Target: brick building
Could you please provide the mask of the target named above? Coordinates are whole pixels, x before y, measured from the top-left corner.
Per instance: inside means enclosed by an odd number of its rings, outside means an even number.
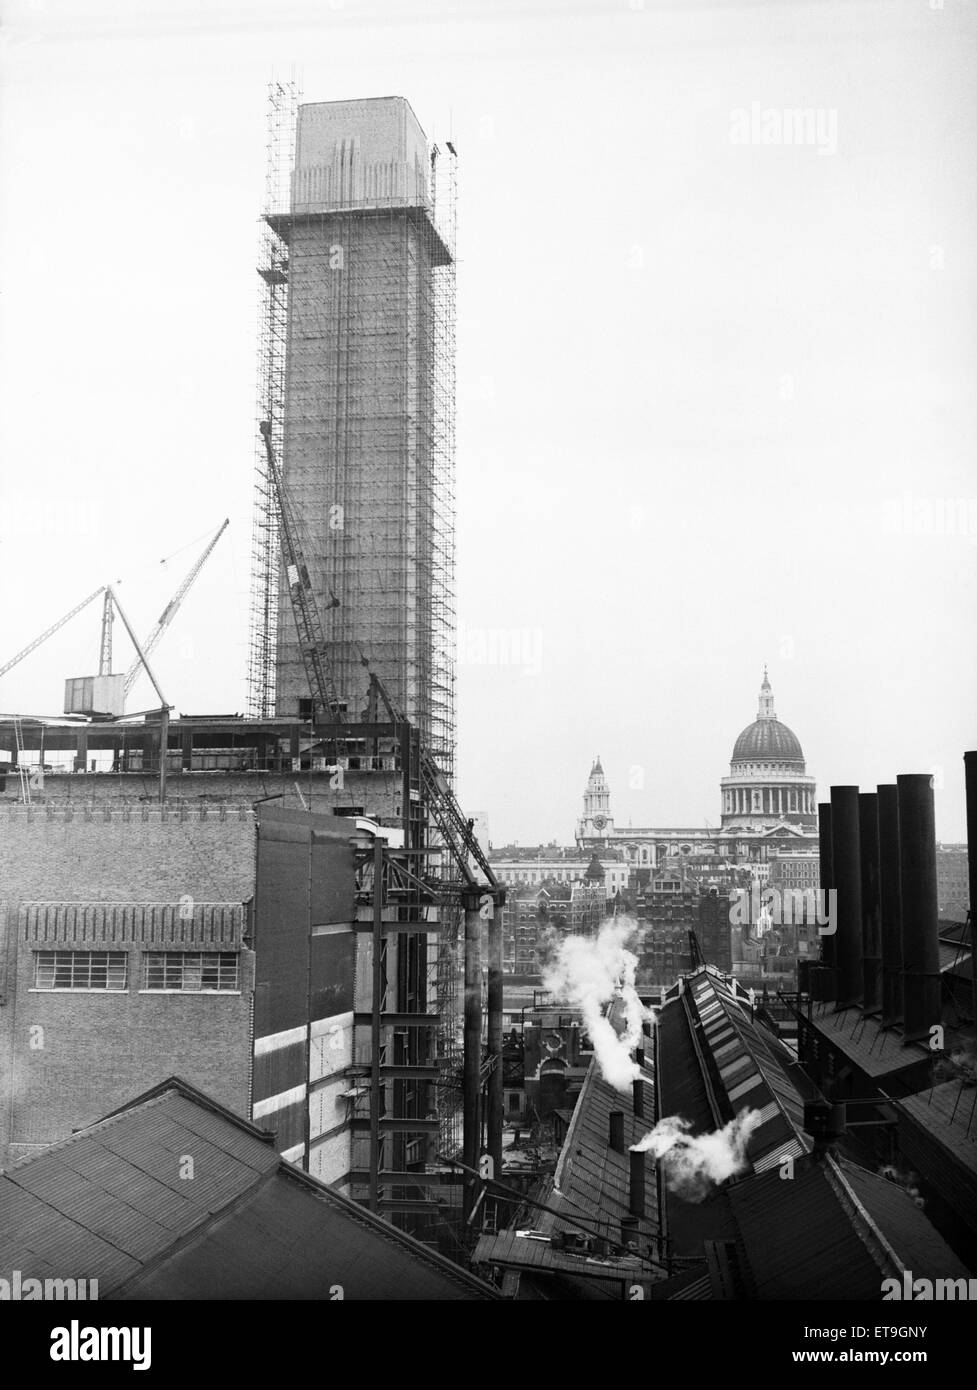
[[[62,1138],[175,1071],[235,1112],[275,1132],[280,1152],[329,1181],[346,1182],[352,1165],[348,1067],[353,1063],[354,887],[351,825],[274,806],[112,805],[9,805],[0,812],[0,1078],[0,1164],[7,1164]]]
[[[946,921],[965,922],[970,906],[968,867],[968,853],[966,844],[937,845],[936,856],[939,919]]]
[[[250,1005],[255,960],[245,943],[246,905],[253,892],[255,820],[251,808],[103,806],[6,806],[0,813],[0,1075],[7,1080],[0,1112],[0,1161],[7,1162],[60,1138],[176,1070],[238,1113],[248,1112]]]

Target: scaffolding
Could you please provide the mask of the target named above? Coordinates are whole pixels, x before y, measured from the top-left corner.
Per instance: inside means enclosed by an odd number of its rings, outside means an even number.
[[[450,778],[454,774],[454,476],[455,155],[426,146],[423,161],[361,159],[357,137],[318,135],[315,122],[325,106],[303,107],[307,146],[321,141],[318,155],[306,150],[294,176],[290,212],[268,219],[288,258],[287,362],[282,460],[285,484],[308,533],[306,554],[323,615],[329,664],[352,719],[361,717],[367,696],[366,658]],[[277,626],[277,714],[299,714],[308,695],[301,656],[288,615],[288,595],[280,590]]]
[[[265,199],[259,227],[258,274],[260,278],[257,333],[258,347],[257,419],[270,421],[276,456],[282,458],[285,412],[288,293],[288,247],[276,227],[276,217],[288,209],[299,94],[295,81],[269,83]],[[275,714],[280,552],[277,512],[263,442],[255,432],[255,482],[252,523],[252,558],[248,682],[248,714],[265,720]]]
[[[377,673],[406,722],[396,730],[397,763],[405,780],[395,813],[404,830],[403,848],[379,845],[360,864],[359,921],[373,932],[357,973],[353,1075],[349,1095],[353,1148],[351,1194],[405,1229],[455,1255],[460,1249],[462,1191],[437,1156],[456,1157],[461,1145],[462,1057],[460,939],[461,906],[455,870],[425,806],[418,749],[427,748],[447,778],[453,778],[455,751],[454,449],[456,156],[452,146],[428,145],[408,108],[397,99],[298,107],[295,85],[274,85],[270,94],[267,183],[261,242],[259,418],[268,420],[323,625],[326,662],[350,726],[315,706],[281,568],[274,496],[262,451],[256,470],[250,693],[251,714],[312,720],[318,745],[339,766],[353,767],[342,732],[379,724],[376,696],[364,663]],[[390,751],[382,740],[366,749],[371,758]]]

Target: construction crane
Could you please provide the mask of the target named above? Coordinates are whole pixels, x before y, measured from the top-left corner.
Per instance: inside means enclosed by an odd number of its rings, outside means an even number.
[[[328,662],[323,627],[314,591],[298,538],[295,519],[271,442],[271,426],[267,420],[260,423],[276,503],[286,575],[301,650],[312,697],[340,723],[345,723],[345,707],[339,698]],[[491,890],[499,890],[498,881],[474,833],[474,822],[464,816],[447,778],[428,749],[421,745],[419,757],[422,792],[435,823],[468,888],[483,887],[469,861],[473,858]],[[404,714],[394,703],[380,678],[371,668],[367,659],[360,657],[393,723],[408,723]]]
[[[324,631],[309,572],[305,563],[298,538],[297,524],[275,455],[272,443],[270,421],[261,421],[260,427],[279,516],[280,534],[286,578],[296,626],[299,644],[312,697],[339,723],[345,723],[345,706],[340,699],[326,658]],[[339,606],[335,599],[332,606]]]
[[[48,628],[0,668],[0,678],[25,658],[51,636],[98,597],[107,592],[109,586],[103,585],[90,594],[56,622]]]
[[[182,602],[229,523],[229,519],[225,519],[186,576],[174,596],[163,611],[149,636],[143,644],[143,653],[147,656],[154,650],[182,603]],[[138,676],[143,660],[138,654],[126,673],[124,684],[124,695],[128,696]]]
[[[495,889],[499,887],[498,881],[474,833],[474,821],[465,817],[455,797],[449,782],[429,750],[422,745],[419,759],[422,789],[437,826],[451,854],[461,871],[467,887],[481,886],[469,863],[469,855],[484,875],[490,888]],[[369,671],[377,691],[393,722],[400,723],[407,722],[404,715],[392,701],[379,676],[370,669],[368,661],[363,658],[363,664]]]

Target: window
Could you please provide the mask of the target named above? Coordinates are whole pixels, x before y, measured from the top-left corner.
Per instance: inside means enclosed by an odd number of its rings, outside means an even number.
[[[149,953],[144,959],[143,990],[200,992],[215,991],[235,991],[239,990],[238,971],[238,954],[234,952],[183,953],[179,952]]]
[[[39,951],[34,953],[34,988],[42,990],[104,990],[125,991],[127,987],[127,952],[92,951],[61,951]]]

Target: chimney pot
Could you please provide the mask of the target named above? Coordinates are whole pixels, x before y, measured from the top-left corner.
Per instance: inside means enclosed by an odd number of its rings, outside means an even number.
[[[609,1115],[609,1146],[613,1151],[624,1154],[625,1150],[624,1137],[624,1111],[611,1111]]]

